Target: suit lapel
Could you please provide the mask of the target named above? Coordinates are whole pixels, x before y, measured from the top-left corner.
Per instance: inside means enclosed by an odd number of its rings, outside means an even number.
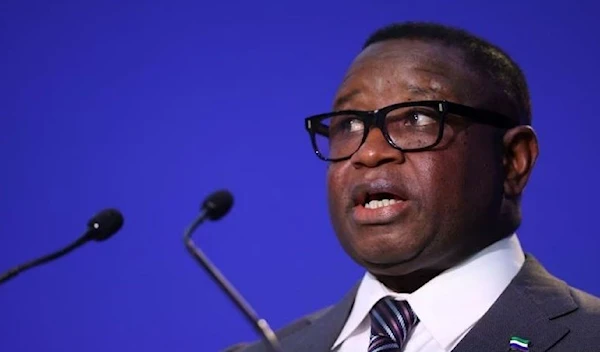
[[[534,352],[547,351],[569,332],[568,328],[553,320],[559,316],[574,311],[577,307],[570,294],[568,286],[563,282],[551,276],[533,257],[528,255],[524,266],[511,283],[490,309],[456,347],[453,352],[491,352],[495,351],[504,352],[509,351],[509,342],[512,336],[516,336],[530,340],[529,351]]]
[[[294,334],[290,335],[281,341],[283,350],[287,352],[304,352],[308,351],[315,352],[324,352],[329,351],[335,340],[341,331],[353,305],[358,287],[358,283],[351,291],[346,294],[339,303],[334,306],[322,316],[314,321],[310,325]]]

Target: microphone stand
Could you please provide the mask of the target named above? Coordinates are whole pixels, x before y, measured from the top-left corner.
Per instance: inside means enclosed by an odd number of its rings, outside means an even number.
[[[51,253],[42,257],[31,260],[25,263],[11,269],[1,275],[0,276],[0,284],[1,284],[13,278],[23,272],[34,267],[42,265],[64,256],[89,241],[89,238],[86,234],[78,239],[67,246],[57,251]]]
[[[204,208],[201,213],[185,231],[183,237],[186,248],[199,265],[203,267],[208,274],[218,283],[221,288],[252,323],[253,327],[255,328],[256,332],[260,334],[265,342],[270,348],[272,352],[283,352],[276,336],[265,319],[259,318],[258,315],[220,271],[195,244],[191,237],[197,228],[208,216],[207,212]]]

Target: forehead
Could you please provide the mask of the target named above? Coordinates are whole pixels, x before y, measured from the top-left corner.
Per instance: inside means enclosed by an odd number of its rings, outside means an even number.
[[[333,107],[340,108],[356,108],[375,109],[402,101],[438,99],[452,101],[465,104],[473,103],[474,92],[479,90],[480,82],[479,77],[469,68],[462,52],[458,49],[450,47],[440,43],[411,40],[390,40],[373,44],[361,52],[355,59],[348,70],[337,92]]]

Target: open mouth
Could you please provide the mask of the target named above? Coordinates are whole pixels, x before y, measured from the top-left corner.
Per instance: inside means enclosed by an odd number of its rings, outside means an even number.
[[[409,202],[402,185],[396,184],[387,180],[376,180],[376,181],[357,185],[352,192],[353,201],[354,205],[352,209],[352,218],[356,224],[361,226],[374,225],[382,225],[389,224],[401,218],[407,211]]]
[[[367,194],[363,203],[362,204],[364,208],[371,209],[375,209],[395,204],[402,201],[399,197],[393,194],[389,193],[377,193],[373,194]]]
[[[387,192],[372,191],[364,190],[357,195],[354,202],[355,206],[361,206],[367,209],[376,209],[396,204],[403,201],[403,198],[393,193]]]

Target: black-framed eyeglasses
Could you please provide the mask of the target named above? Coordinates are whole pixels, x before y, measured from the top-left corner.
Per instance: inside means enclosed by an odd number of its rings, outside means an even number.
[[[339,161],[350,158],[364,143],[372,126],[380,129],[389,144],[393,147],[404,152],[419,151],[432,148],[439,144],[443,136],[448,114],[456,115],[476,122],[490,125],[501,128],[511,128],[521,124],[515,120],[495,112],[441,100],[431,100],[427,101],[414,101],[395,104],[374,111],[346,110],[333,112],[311,116],[305,119],[305,127],[310,136],[313,148],[319,158],[326,161]]]

